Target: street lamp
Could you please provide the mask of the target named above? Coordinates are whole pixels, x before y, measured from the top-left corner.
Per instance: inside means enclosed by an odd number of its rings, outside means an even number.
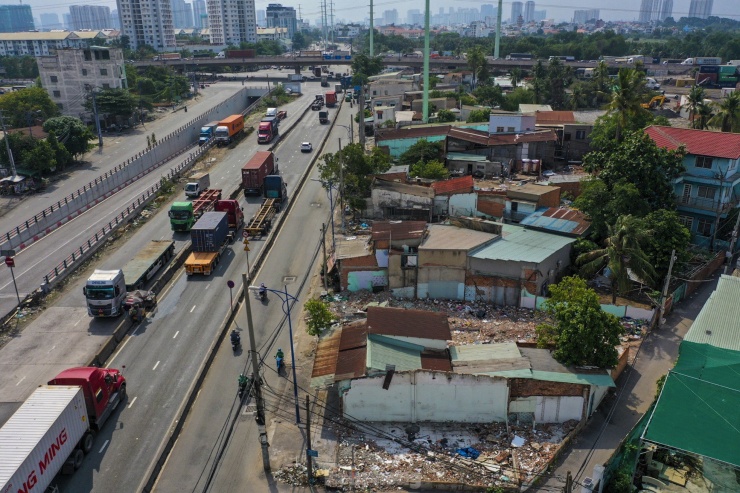
[[[85,88],[91,92],[92,97],[93,109],[96,126],[98,136],[99,144],[99,149],[102,149],[103,145],[103,141],[101,128],[100,121],[97,109],[96,99],[95,95],[96,93],[95,89],[99,88],[96,86],[90,86],[89,84],[85,84]]]
[[[289,294],[287,290],[287,286],[284,286],[284,291],[280,291],[268,288],[263,288],[277,295],[282,300],[282,309],[288,320],[291,355],[293,384],[296,418],[296,424],[301,424],[298,396],[295,356],[292,325],[291,316],[291,305],[298,301],[297,298]],[[260,286],[254,286],[250,285],[248,290],[256,291],[260,291]]]

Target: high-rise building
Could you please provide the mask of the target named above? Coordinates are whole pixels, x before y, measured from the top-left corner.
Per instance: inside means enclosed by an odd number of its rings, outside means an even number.
[[[514,1],[511,5],[511,13],[510,24],[516,24],[520,18],[523,14],[523,3],[520,1]]]
[[[193,19],[193,12],[191,4],[188,3],[183,0],[172,0],[173,18],[173,24],[174,28],[189,28],[194,26]]]
[[[486,17],[495,17],[496,15],[495,10],[496,12],[497,7],[496,7],[492,4],[482,4],[480,7],[480,11],[481,17],[485,18]]]
[[[131,49],[136,50],[139,46],[147,45],[159,51],[176,48],[172,14],[172,6],[170,0],[117,0],[117,5],[121,26],[122,34],[128,36]]]
[[[673,16],[673,0],[662,0],[662,4],[658,14],[657,20],[661,22],[668,18]]]
[[[41,30],[62,29],[62,24],[60,23],[58,15],[55,13],[43,13],[39,15],[40,21]]]
[[[63,28],[67,30],[72,30],[72,24],[71,15],[68,13],[64,13],[62,14],[63,24]]]
[[[713,0],[691,0],[689,11],[689,17],[695,17],[705,19],[711,15],[712,11],[713,4]]]
[[[283,6],[280,4],[268,4],[265,14],[266,16],[266,23],[268,28],[288,28],[287,35],[288,39],[292,39],[297,29],[297,18],[295,9],[293,7]]]
[[[112,28],[110,20],[111,15],[109,7],[88,5],[72,5],[69,7],[72,24],[72,30],[96,30]]]
[[[653,4],[654,0],[642,0],[638,17],[638,21],[642,23],[648,23],[651,21],[653,14]]]
[[[408,10],[406,18],[406,23],[412,25],[420,25],[424,24],[424,16],[419,9],[412,9]]]
[[[600,15],[600,9],[585,9],[583,10],[575,10],[573,20],[574,24],[585,24],[589,22],[593,22],[599,19]]]
[[[673,4],[673,0],[642,0],[638,21],[642,23],[657,22],[661,22],[668,17],[672,17]]]
[[[382,25],[388,26],[389,25],[394,25],[398,23],[398,13],[396,9],[387,10],[383,11],[382,18]]]
[[[534,20],[537,21],[544,21],[547,17],[547,11],[545,10],[535,10]]]
[[[207,27],[207,14],[205,2],[204,0],[193,0],[194,27],[199,29]]]
[[[257,26],[260,27],[265,27],[267,26],[266,21],[266,14],[265,10],[257,10],[256,15]]]
[[[535,9],[535,2],[531,0],[528,0],[525,5],[524,12],[524,21],[527,22],[531,22],[535,20],[535,13],[534,15]]]
[[[257,43],[255,0],[207,0],[208,23],[211,34],[211,44],[218,45],[227,45],[231,44],[238,45],[242,42]]]
[[[0,32],[6,33],[13,32],[30,31],[35,29],[31,6],[22,4],[20,5],[0,5]]]
[[[120,29],[120,20],[118,15],[118,11],[114,9],[114,10],[111,11],[111,27],[114,29]]]

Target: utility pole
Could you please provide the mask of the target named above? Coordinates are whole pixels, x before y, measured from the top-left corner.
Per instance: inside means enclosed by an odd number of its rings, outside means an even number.
[[[11,148],[10,149],[9,141],[4,121],[4,114],[0,109],[0,123],[2,126],[3,133],[9,160],[9,162],[11,169],[13,179],[17,174],[14,159]]]
[[[331,33],[330,31],[331,39],[331,45],[333,46],[335,41],[334,24],[334,3],[332,0],[330,3],[331,12],[330,10],[331,21],[330,19]]]
[[[326,225],[322,222],[322,234],[321,239],[322,237],[323,261],[323,280],[324,290],[328,292],[328,263],[326,249]]]
[[[312,456],[310,455],[312,451],[311,437],[310,426],[311,422],[310,411],[310,398],[308,394],[305,396],[306,406],[306,411],[307,415],[306,420],[306,431],[307,453],[307,475],[309,484],[313,484],[313,469]]]
[[[564,493],[572,493],[573,483],[573,479],[570,471],[567,472],[565,487],[564,488]]]
[[[339,194],[340,213],[341,221],[341,231],[344,232],[345,223],[344,222],[344,216],[345,216],[344,212],[343,191],[343,170],[344,164],[342,159],[340,159],[340,182],[338,194]],[[341,142],[341,138],[339,138],[339,151],[341,156],[342,147]]]
[[[724,274],[729,275],[731,270],[731,266],[733,257],[734,248],[737,241],[738,236],[738,232],[740,228],[740,210],[732,233],[732,238],[730,243],[728,260],[726,264]]]
[[[422,120],[424,124],[428,123],[429,113],[429,93],[430,85],[429,76],[430,78],[429,69],[430,43],[430,0],[425,0],[425,27],[424,48],[423,79],[424,77],[423,92],[423,103]]]
[[[502,19],[502,0],[498,0],[497,18],[496,35],[495,39],[494,56],[495,59],[498,59],[500,55],[500,38]]]
[[[374,57],[374,22],[373,15],[374,17],[373,4],[373,0],[370,0],[370,19],[369,42],[369,53],[370,57]]]
[[[666,277],[661,295],[659,311],[659,317],[657,323],[657,327],[660,328],[665,311],[665,305],[672,272],[675,260],[676,260],[675,249],[673,249],[671,255],[670,263],[668,272]]]
[[[248,275],[244,272],[242,275],[245,307],[250,345],[251,361],[253,374],[252,379],[255,391],[255,395],[257,410],[255,419],[258,426],[259,434],[259,439],[261,446],[264,472],[270,472],[270,467],[269,454],[266,427],[264,403],[261,391],[261,378],[259,373],[258,356],[256,346],[250,301]]]
[[[102,133],[101,130],[100,121],[97,108],[95,91],[93,87],[92,94],[92,99],[94,115],[98,135],[99,145],[99,149],[102,149],[103,145]]]
[[[365,105],[364,92],[364,84],[360,84],[360,92],[358,100],[358,120],[359,118],[358,127],[358,139],[363,153],[364,155],[365,149],[365,134],[364,109]]]

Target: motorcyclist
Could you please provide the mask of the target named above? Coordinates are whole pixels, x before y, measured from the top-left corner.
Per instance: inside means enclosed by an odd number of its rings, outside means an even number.
[[[240,335],[234,328],[231,332],[230,336],[232,345],[239,344],[240,344]]]
[[[267,290],[267,289],[264,283],[261,283],[259,289],[259,294],[261,295],[265,295]]]
[[[276,355],[276,359],[281,360],[285,359],[284,358],[284,354],[282,350],[283,349],[278,348]]]
[[[247,386],[248,380],[247,376],[243,374],[240,374],[238,378],[238,383],[240,388],[244,388]]]

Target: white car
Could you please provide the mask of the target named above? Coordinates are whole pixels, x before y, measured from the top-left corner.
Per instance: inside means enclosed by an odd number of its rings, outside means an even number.
[[[300,148],[301,152],[312,152],[312,144],[309,142],[302,142]]]
[[[556,174],[554,171],[550,170],[546,170],[542,172],[542,176],[544,177],[548,177],[555,176]]]

